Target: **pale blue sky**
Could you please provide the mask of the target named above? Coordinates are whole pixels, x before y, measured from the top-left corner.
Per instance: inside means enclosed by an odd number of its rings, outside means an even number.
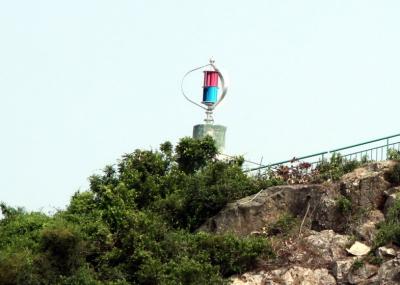
[[[216,123],[227,125],[226,149],[228,154],[245,154],[248,159],[272,162],[355,143],[365,140],[398,133],[400,81],[400,1],[320,1],[277,1],[259,0],[248,1],[220,0],[186,1],[182,0],[90,1],[0,1],[0,121],[1,133],[0,200],[34,210],[64,207],[75,190],[88,188],[87,177],[119,158],[121,154],[140,148],[155,148],[166,139],[175,142],[181,137],[191,135],[193,125],[203,122],[203,111],[187,103],[180,94],[180,79],[187,70],[207,63],[209,57],[214,56],[218,64],[229,71],[231,82],[230,92],[215,114]],[[201,100],[201,74],[198,83],[192,80],[190,91]]]

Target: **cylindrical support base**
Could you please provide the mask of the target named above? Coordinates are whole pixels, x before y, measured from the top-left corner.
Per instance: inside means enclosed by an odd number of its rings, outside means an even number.
[[[215,141],[219,152],[221,153],[224,151],[225,145],[225,141],[226,127],[221,125],[205,124],[198,124],[200,125],[195,125],[193,128],[193,138],[198,139],[204,138],[208,135],[212,137]]]

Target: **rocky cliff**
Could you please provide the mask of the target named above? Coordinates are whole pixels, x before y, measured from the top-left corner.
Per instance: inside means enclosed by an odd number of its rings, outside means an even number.
[[[400,192],[400,188],[389,182],[388,175],[395,166],[397,162],[387,161],[388,162],[371,163],[343,176],[338,182],[328,182],[312,185],[291,185],[270,187],[252,196],[247,197],[230,204],[203,225],[200,230],[217,233],[232,232],[238,235],[260,235],[271,239],[277,256],[274,260],[260,260],[257,270],[232,277],[233,284],[288,284],[292,285],[333,284],[400,284],[400,248],[392,242],[384,246],[377,246],[376,239],[379,224],[384,221]]]

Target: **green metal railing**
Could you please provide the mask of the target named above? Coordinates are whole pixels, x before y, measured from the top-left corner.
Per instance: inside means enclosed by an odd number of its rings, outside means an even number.
[[[387,153],[389,149],[394,149],[400,151],[400,134],[394,135],[372,140],[365,142],[331,150],[305,156],[297,157],[287,160],[260,166],[253,168],[249,168],[246,172],[258,171],[271,169],[301,161],[310,163],[312,167],[314,167],[323,160],[326,160],[336,153],[340,153],[343,158],[350,160],[361,160],[365,159],[372,161],[387,160]],[[395,138],[396,142],[392,142]]]

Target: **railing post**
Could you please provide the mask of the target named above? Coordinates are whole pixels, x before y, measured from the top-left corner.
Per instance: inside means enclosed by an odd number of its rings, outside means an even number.
[[[386,141],[386,150],[385,161],[387,158],[387,156],[389,148],[389,138],[387,138]]]

